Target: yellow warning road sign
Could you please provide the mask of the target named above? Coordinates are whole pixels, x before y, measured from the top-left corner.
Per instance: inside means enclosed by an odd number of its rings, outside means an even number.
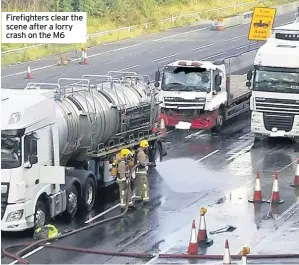
[[[270,34],[274,21],[276,12],[276,8],[259,7],[255,7],[254,10],[248,35],[248,40],[264,41],[265,40],[270,36]]]

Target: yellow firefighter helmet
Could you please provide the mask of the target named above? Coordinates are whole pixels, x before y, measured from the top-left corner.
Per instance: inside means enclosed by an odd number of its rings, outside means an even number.
[[[146,148],[149,147],[149,144],[147,140],[142,140],[140,143],[140,147]]]
[[[120,158],[126,158],[133,155],[131,151],[128,149],[122,149],[120,153]]]

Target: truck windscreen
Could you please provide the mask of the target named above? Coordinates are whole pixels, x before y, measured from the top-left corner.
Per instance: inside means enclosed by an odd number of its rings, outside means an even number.
[[[4,169],[10,169],[20,167],[22,163],[21,140],[21,136],[17,134],[11,133],[11,131],[2,131],[1,134],[1,168]]]
[[[299,69],[284,68],[272,67],[256,67],[254,74],[253,90],[256,91],[272,92],[287,93],[299,93]]]
[[[206,92],[210,92],[211,88],[211,72],[204,68],[196,67],[174,67],[165,67],[163,76],[162,80],[161,89],[165,91],[189,91]]]

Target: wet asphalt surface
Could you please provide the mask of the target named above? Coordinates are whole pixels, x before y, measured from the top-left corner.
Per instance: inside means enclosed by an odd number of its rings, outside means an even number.
[[[291,164],[299,154],[293,151],[294,144],[289,140],[276,139],[256,148],[252,148],[254,138],[250,133],[250,119],[248,113],[229,122],[219,136],[207,133],[174,131],[168,134],[168,156],[152,173],[150,177],[151,201],[148,206],[141,206],[130,212],[121,220],[110,222],[61,240],[55,244],[122,252],[181,253],[187,250],[192,219],[198,220],[199,207],[207,207],[207,230],[215,230],[229,224],[237,227],[236,231],[212,236],[215,244],[207,249],[201,249],[201,253],[223,254],[224,238],[230,239],[231,252],[235,254],[246,244],[250,245],[253,253],[277,251],[277,253],[290,252],[299,247],[298,239],[283,240],[284,250],[278,250],[266,241],[267,236],[275,233],[272,226],[268,227],[272,219],[267,220],[269,215],[281,220],[299,196],[289,185],[292,181],[295,173],[295,164]],[[134,66],[130,69],[152,74],[160,66],[173,60],[173,56],[163,59],[169,55],[179,53],[180,58],[192,58],[195,48],[213,43],[215,44],[204,49],[197,57],[202,58],[215,55],[212,60],[240,52],[246,48],[238,48],[247,44],[247,39],[231,39],[248,33],[248,24],[221,32],[202,31],[179,37],[165,39],[124,51],[120,50],[90,58],[89,65],[83,68],[74,63],[64,68],[56,67],[34,72],[34,81],[51,82],[61,76],[79,76],[85,73],[94,74]],[[149,259],[138,259],[97,255],[49,249],[42,249],[27,258],[30,263],[58,264],[146,263]],[[70,224],[58,219],[53,222],[62,233],[85,225],[85,221],[118,204],[117,186],[113,186],[104,191],[100,191],[100,196],[93,211],[88,215],[79,216]],[[273,175],[274,170],[279,171],[280,197],[286,201],[274,208],[265,203],[259,207],[247,202],[252,196],[256,171],[260,171],[264,198],[271,198]],[[162,33],[158,36],[153,35],[96,48],[91,53],[105,52],[110,49],[120,49],[126,45],[134,45],[152,38],[165,37],[188,30],[196,30],[205,27],[201,25]],[[31,239],[30,231],[19,233],[2,233],[2,247]],[[26,82],[22,74],[1,79],[5,87],[21,86]],[[16,65],[18,66],[1,69],[4,76],[23,71],[28,65]],[[151,263],[204,263],[199,261],[153,259]],[[117,215],[121,212],[118,207],[97,218],[94,222]],[[278,25],[293,20],[293,13],[276,18]],[[32,67],[41,68],[51,62],[38,61]],[[12,260],[2,256],[1,263],[6,264]],[[286,229],[293,227],[295,222],[288,224]],[[265,231],[260,235],[256,235],[256,231]],[[244,74],[247,69],[243,69],[239,74]],[[299,264],[297,259],[293,264]]]
[[[165,159],[152,173],[150,177],[151,201],[149,205],[139,207],[135,210],[130,211],[125,218],[107,223],[61,240],[54,244],[123,252],[145,252],[156,253],[160,252],[181,253],[187,250],[190,233],[190,227],[193,219],[198,220],[199,207],[207,207],[207,229],[211,231],[227,225],[232,225],[236,227],[236,231],[211,236],[214,240],[214,244],[206,250],[200,250],[204,253],[222,254],[225,237],[231,239],[231,253],[236,254],[243,247],[242,242],[247,243],[256,240],[260,241],[259,236],[253,237],[254,231],[264,226],[263,230],[266,235],[271,235],[271,228],[266,227],[273,218],[278,219],[297,199],[294,188],[288,187],[292,182],[295,172],[295,161],[298,154],[293,151],[294,143],[288,140],[278,139],[267,142],[262,146],[254,147],[249,125],[249,113],[230,121],[219,135],[212,135],[208,133],[173,131],[167,135],[168,155]],[[44,249],[28,257],[29,263],[55,264],[59,263],[86,264],[111,263],[146,263],[150,259],[137,259],[89,254],[50,249]],[[267,199],[271,197],[273,178],[273,171],[279,171],[279,185],[281,197],[285,202],[275,207],[270,207],[267,202],[258,207],[246,201],[253,196],[254,178],[257,171],[261,174],[263,197]],[[102,207],[96,209],[88,216],[77,217],[72,224],[64,224],[61,219],[54,222],[61,232],[79,227],[88,219],[104,211]],[[16,235],[2,234],[2,246],[30,240],[30,233],[26,232]],[[104,198],[110,202],[105,205],[106,209],[118,203],[116,187],[111,187],[102,197],[96,207],[104,203]],[[186,263],[186,260],[177,260],[153,259],[151,263]],[[116,208],[95,221],[110,217],[121,213],[120,209]],[[271,246],[266,244],[260,251],[257,247],[256,251],[271,252]],[[296,247],[297,241],[291,241],[288,246]],[[9,263],[8,258],[2,258],[2,263]],[[255,245],[250,245],[254,254]],[[291,252],[287,246],[285,252]],[[293,262],[298,265],[298,260]],[[285,253],[281,250],[277,253]]]

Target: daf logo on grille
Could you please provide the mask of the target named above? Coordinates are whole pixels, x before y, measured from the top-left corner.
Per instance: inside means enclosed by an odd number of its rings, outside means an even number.
[[[255,99],[263,101],[266,99],[264,98],[258,97]]]

